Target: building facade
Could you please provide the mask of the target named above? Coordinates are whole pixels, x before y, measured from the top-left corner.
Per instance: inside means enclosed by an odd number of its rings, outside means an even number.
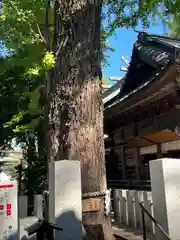
[[[180,158],[180,93],[179,89],[180,85],[180,78],[179,74],[180,66],[180,41],[176,39],[160,36],[152,35],[142,32],[138,34],[138,38],[134,45],[130,64],[126,75],[124,79],[119,92],[114,96],[104,103],[104,129],[105,133],[108,137],[105,139],[107,171],[108,183],[109,187],[116,187],[138,189],[136,188],[150,189],[149,162],[151,160],[164,157],[176,158]]]

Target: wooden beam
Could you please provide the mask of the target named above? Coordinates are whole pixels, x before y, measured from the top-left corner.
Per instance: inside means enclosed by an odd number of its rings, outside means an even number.
[[[114,81],[119,82],[123,80],[123,77],[112,76],[110,77],[109,78],[110,81]]]
[[[175,97],[171,95],[169,95],[162,99],[153,103],[154,104],[148,104],[146,107],[142,108],[137,108],[135,112],[127,113],[121,117],[121,116],[116,117],[112,117],[112,119],[110,120],[106,119],[106,114],[104,117],[104,124],[105,128],[107,128],[111,127],[115,129],[115,128],[124,127],[128,125],[132,124],[133,121],[135,121],[138,127],[139,134],[141,134],[140,130],[143,128],[138,125],[141,125],[144,121],[144,124],[147,120],[147,124],[149,129],[151,128],[155,130],[156,130],[160,127],[159,120],[160,116],[171,111],[177,104],[180,104],[180,98]],[[150,124],[149,120],[152,119],[151,123]],[[142,135],[146,135],[146,132],[145,134]]]
[[[159,159],[163,157],[161,146],[161,143],[158,143],[157,146],[157,159]]]
[[[140,149],[138,148],[136,148],[136,180],[140,180],[140,172],[141,164],[140,153]]]
[[[121,146],[122,161],[122,166],[123,176],[123,180],[126,180],[127,178],[127,173],[126,164],[125,153],[124,155],[125,151],[124,146]]]
[[[137,123],[133,122],[132,124],[133,130],[133,135],[134,137],[138,136],[138,129],[139,131]]]
[[[112,87],[112,85],[106,84],[102,84],[102,88],[104,89],[108,89]]]
[[[140,148],[137,147],[136,150],[136,180],[140,180],[140,173],[141,163],[140,152]],[[134,137],[137,137],[138,135],[138,129],[139,131],[137,123],[133,122],[133,127]]]
[[[108,113],[110,114],[107,116],[106,110],[104,113],[104,122],[105,128],[111,126],[112,126],[115,128],[120,126],[122,127],[129,124],[133,122],[138,122],[142,120],[142,119],[145,120],[146,118],[153,117],[160,114],[168,111],[175,106],[175,105],[180,104],[180,97],[178,101],[178,98],[171,95],[169,95],[164,98],[157,101],[153,103],[150,103],[145,106],[141,108],[138,107],[131,112],[127,112],[122,115],[124,116],[119,115],[117,116],[113,116],[113,111]]]
[[[124,145],[121,145],[121,149],[122,159],[122,166],[123,176],[123,180],[126,180],[127,178],[127,171],[126,164],[125,153],[125,149]],[[121,131],[122,136],[122,140],[125,140],[125,136],[124,129],[119,130]]]
[[[176,69],[174,65],[173,65],[166,69],[157,76],[155,82],[155,79],[145,87],[140,89],[135,93],[126,98],[122,101],[121,101],[110,108],[109,108],[104,112],[107,112],[107,117],[111,117],[112,113],[112,111],[114,112],[114,116],[120,115],[124,115],[127,111],[132,111],[137,107],[141,105],[141,107],[146,106],[151,102],[152,103],[169,95],[176,91],[176,84],[174,80],[176,76]]]
[[[153,145],[156,144],[155,142],[148,138],[143,136],[140,137],[147,141],[153,144]]]

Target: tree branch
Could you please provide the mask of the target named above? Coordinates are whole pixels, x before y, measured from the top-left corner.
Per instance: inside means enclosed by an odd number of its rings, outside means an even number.
[[[37,22],[36,23],[36,27],[37,25],[38,32],[40,36],[43,41],[43,42],[47,44],[47,43],[42,34],[39,26]]]

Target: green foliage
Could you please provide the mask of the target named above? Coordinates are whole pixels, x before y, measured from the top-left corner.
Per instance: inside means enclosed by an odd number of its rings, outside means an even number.
[[[5,127],[11,127],[11,126],[16,124],[20,122],[22,119],[23,121],[23,118],[25,114],[26,113],[22,111],[14,115],[10,121],[5,123],[4,126]]]
[[[108,64],[109,53],[115,52],[115,49],[110,46],[109,39],[108,39],[110,35],[108,31],[107,31],[103,25],[101,25],[101,58],[102,64],[103,66],[107,66]]]
[[[43,107],[40,103],[41,92],[40,92],[44,85],[45,74],[52,69],[55,63],[55,59],[52,52],[47,52],[47,43],[43,36],[45,24],[45,6],[44,1],[40,0],[36,1],[32,0],[9,0],[4,2],[3,16],[0,17],[0,37],[8,48],[14,54],[9,57],[0,64],[0,74],[1,78],[5,79],[12,69],[19,69],[13,78],[15,85],[18,79],[22,79],[24,88],[22,92],[20,91],[16,100],[20,106],[17,107],[16,111],[12,112],[6,122],[3,122],[3,130],[10,130],[12,135],[18,136],[24,133],[31,132],[36,128],[39,123],[39,118],[42,114]],[[102,26],[102,52],[114,51],[109,45],[107,38],[108,38],[108,34]],[[50,19],[49,24],[52,26],[53,22],[53,9],[49,9],[49,13]],[[54,27],[50,27],[51,36],[50,41],[52,43],[53,29]],[[102,54],[102,61],[106,62],[107,56]],[[19,91],[18,86],[15,91]]]
[[[40,91],[43,87],[46,73],[52,69],[55,63],[55,60],[52,52],[47,52],[47,43],[43,36],[45,25],[45,14],[46,6],[43,0],[34,1],[36,0],[7,0],[9,1],[4,1],[3,14],[0,18],[0,38],[13,55],[9,57],[0,64],[0,73],[1,79],[5,79],[9,73],[11,73],[12,69],[22,69],[13,77],[15,85],[19,78],[23,80],[24,91],[19,93],[21,96],[16,100],[20,106],[15,109],[17,110],[8,116],[9,120],[3,123],[3,130],[11,129],[12,135],[17,135],[32,131],[37,127],[42,111],[42,107],[39,103],[41,95]],[[49,11],[49,24],[53,26],[53,10],[52,7]],[[53,33],[52,35],[53,28],[51,27],[49,29],[51,32],[50,43],[51,45]],[[17,93],[20,89],[16,89]]]
[[[12,64],[10,69],[9,63],[14,63],[14,59],[18,56],[14,56],[10,57],[5,60],[1,60],[1,64],[5,66],[4,71],[0,71],[0,112],[1,116],[0,135],[0,143],[1,147],[9,142],[14,137],[25,145],[24,153],[26,162],[30,160],[35,163],[31,166],[24,170],[24,182],[27,188],[32,190],[36,189],[40,189],[41,185],[44,181],[44,165],[36,150],[30,155],[30,153],[27,157],[27,151],[29,147],[29,142],[26,140],[32,135],[37,135],[37,130],[39,126],[40,117],[42,114],[42,107],[40,103],[41,91],[43,84],[43,76],[27,75],[27,66],[23,65],[18,67],[17,64]],[[37,178],[33,178],[34,174],[37,174]],[[33,139],[34,143],[36,140],[34,137]],[[29,181],[26,180],[29,178]],[[13,171],[13,165],[12,168]]]
[[[38,119],[42,112],[42,109],[39,103],[40,93],[42,82],[40,77],[36,78],[27,78],[26,73],[26,67],[22,67],[13,66],[9,70],[9,65],[5,71],[0,72],[0,106],[1,120],[2,126],[0,129],[0,135],[2,135],[5,141],[9,137],[14,137],[17,135],[22,134],[28,131],[33,131],[38,123]],[[11,62],[11,58],[8,59],[1,62],[1,64],[7,66],[4,62]],[[5,137],[2,133],[6,133],[9,135]]]
[[[55,64],[55,60],[54,56],[52,52],[46,52],[46,53],[43,60],[43,66],[45,71],[49,71],[53,68]]]
[[[108,85],[108,81],[104,75],[102,78],[102,83],[106,85],[107,83]]]
[[[46,180],[47,170],[46,164],[44,163],[44,159],[42,158],[37,150],[36,145],[37,133],[35,132],[32,133],[28,135],[25,135],[24,142],[25,140],[24,153],[24,161],[25,159],[28,163],[27,169],[26,167],[23,172],[24,179],[23,177],[23,182],[25,186],[26,190],[27,188],[29,192],[38,193],[42,193],[42,192],[45,188],[47,184]]]
[[[52,69],[54,65],[55,61],[52,53],[47,53],[47,44],[44,38],[45,18],[45,14],[46,6],[43,0],[7,0],[9,1],[4,1],[3,14],[0,18],[0,36],[1,40],[5,43],[6,47],[13,53],[15,53],[14,57],[9,58],[0,68],[4,71],[16,66],[21,66],[26,67],[26,74],[31,77],[42,75]],[[53,25],[53,21],[54,17],[52,7],[49,10],[49,25]],[[53,33],[53,28],[48,28],[51,32],[50,37],[50,43],[51,45]]]
[[[6,44],[9,49],[15,50],[25,45],[30,44],[44,44],[45,48],[45,42],[42,32],[44,28],[45,4],[43,0],[37,0],[39,1],[33,0],[7,0],[9,1],[4,1],[3,14],[0,20],[0,34],[1,38]],[[50,23],[53,24],[53,19],[52,8],[51,10],[50,19]]]
[[[175,37],[180,38],[180,17],[178,13],[177,15],[172,18],[169,24],[169,34],[171,37]]]
[[[180,10],[180,1],[164,0],[160,1],[156,0],[146,1],[148,0],[131,0],[133,1],[126,0],[122,1],[116,0],[112,0],[108,5],[107,15],[108,17],[108,24],[107,29],[113,34],[117,28],[121,27],[126,28],[133,27],[131,28],[136,28],[137,24],[141,22],[144,27],[148,27],[153,21],[155,22],[157,21],[157,17],[163,22],[161,23],[168,24],[169,22],[169,18],[178,14]]]

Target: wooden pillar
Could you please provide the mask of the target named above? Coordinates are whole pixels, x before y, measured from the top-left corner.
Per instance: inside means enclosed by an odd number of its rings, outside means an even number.
[[[156,144],[157,148],[157,159],[159,159],[163,157],[161,146],[161,143],[157,143],[159,144]],[[157,118],[159,117],[156,115],[154,117],[154,123],[158,131],[159,130],[161,129],[160,124],[160,123]],[[158,110],[156,108],[157,113],[156,111],[156,114],[159,114],[159,108]]]
[[[140,149],[138,146],[136,149],[136,180],[140,180],[140,172],[141,164],[140,153]],[[137,137],[138,135],[138,127],[137,123],[133,123],[133,129],[134,137]]]
[[[161,146],[161,143],[158,143],[157,146],[157,159],[159,159],[163,157]]]
[[[140,171],[141,165],[140,152],[140,148],[136,148],[136,180],[140,180]]]
[[[125,150],[125,147],[123,146],[121,146],[122,161],[122,166],[123,176],[123,180],[126,180],[127,178],[127,173],[126,170],[127,172],[126,167]]]
[[[121,147],[122,164],[123,177],[122,175],[124,181],[125,180],[127,179],[127,171],[126,164],[125,151],[125,147],[123,144]],[[125,140],[125,138],[124,131],[122,128],[121,133],[121,138],[124,142]]]

